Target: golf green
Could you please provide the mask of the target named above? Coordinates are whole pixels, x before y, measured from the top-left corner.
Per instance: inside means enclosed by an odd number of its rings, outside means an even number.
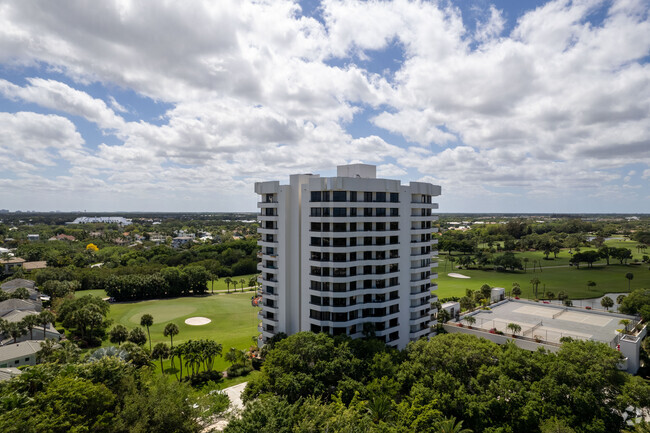
[[[151,341],[153,345],[159,342],[170,343],[170,338],[163,335],[163,331],[167,323],[175,323],[179,329],[179,334],[174,337],[174,345],[188,340],[205,339],[212,339],[223,345],[223,353],[227,352],[230,348],[247,349],[256,343],[258,321],[257,317],[258,309],[251,306],[251,292],[243,293],[219,294],[198,297],[186,297],[111,304],[110,312],[108,317],[113,320],[115,324],[119,323],[131,329],[139,325],[141,315],[150,314],[154,317],[154,324],[150,327]],[[198,316],[209,318],[211,322],[205,325],[193,326],[185,323],[185,319]],[[215,363],[215,368],[224,369],[229,365],[219,357]],[[102,345],[112,345],[106,339]]]

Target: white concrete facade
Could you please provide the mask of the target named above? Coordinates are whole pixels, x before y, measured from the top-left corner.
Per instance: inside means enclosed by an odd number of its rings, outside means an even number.
[[[438,218],[431,213],[438,205],[431,200],[440,194],[440,187],[426,183],[413,182],[402,186],[399,180],[376,179],[376,166],[361,164],[338,166],[337,177],[323,178],[317,175],[291,175],[289,185],[281,185],[276,181],[255,183],[255,192],[261,196],[259,207],[261,260],[259,280],[261,284],[261,343],[281,331],[290,335],[300,331],[326,332],[334,335],[345,334],[355,338],[371,332],[391,345],[403,348],[408,342],[430,334],[435,312],[430,305],[438,299],[430,293],[437,287],[430,281],[437,276],[430,268],[437,266],[433,222]]]

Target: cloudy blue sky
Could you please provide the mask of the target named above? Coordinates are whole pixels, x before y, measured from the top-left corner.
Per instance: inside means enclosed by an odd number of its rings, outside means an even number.
[[[28,210],[149,211],[255,211],[254,181],[286,179],[290,173],[310,172],[333,175],[335,165],[359,161],[377,165],[380,176],[441,184],[440,212],[650,212],[650,4],[647,0],[507,1],[468,0],[450,1],[265,0],[249,1],[4,1],[0,2],[0,208]]]

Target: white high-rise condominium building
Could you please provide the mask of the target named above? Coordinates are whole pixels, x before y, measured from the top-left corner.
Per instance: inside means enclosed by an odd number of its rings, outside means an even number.
[[[438,264],[432,260],[437,256],[432,224],[437,218],[431,211],[438,208],[431,198],[440,195],[440,186],[418,182],[402,185],[399,180],[377,179],[375,166],[362,164],[338,166],[337,177],[323,178],[318,175],[300,174],[290,176],[290,185],[282,185],[277,181],[255,183],[255,192],[260,195],[259,209],[261,261],[259,265],[261,289],[260,338],[261,344],[281,331],[289,335],[302,331],[325,332],[335,335],[346,334],[354,338],[372,333],[392,346],[403,348],[408,342],[430,334],[435,311],[431,304],[438,300],[431,293],[437,286],[430,281],[438,275],[430,271]]]

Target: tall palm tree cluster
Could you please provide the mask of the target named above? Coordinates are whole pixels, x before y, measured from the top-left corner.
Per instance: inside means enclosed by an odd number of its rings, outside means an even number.
[[[30,337],[30,341],[34,339],[33,329],[43,327],[43,335],[40,339],[44,338],[47,326],[49,324],[55,322],[55,317],[53,313],[47,309],[38,314],[31,314],[25,317],[21,320],[17,322],[9,322],[0,318],[0,334],[2,334],[6,337],[12,338],[15,344],[20,337],[29,333]]]
[[[183,377],[183,366],[186,366],[186,377],[193,379],[201,370],[210,372],[213,371],[214,362],[217,356],[222,356],[222,345],[212,340],[190,340],[170,349],[168,355],[171,359],[171,363],[174,369],[176,368],[175,358],[178,358],[180,367],[176,376],[180,382]],[[162,361],[165,350],[160,345],[165,343],[159,343],[154,347],[153,358],[154,354],[161,360],[161,370],[162,368]]]

